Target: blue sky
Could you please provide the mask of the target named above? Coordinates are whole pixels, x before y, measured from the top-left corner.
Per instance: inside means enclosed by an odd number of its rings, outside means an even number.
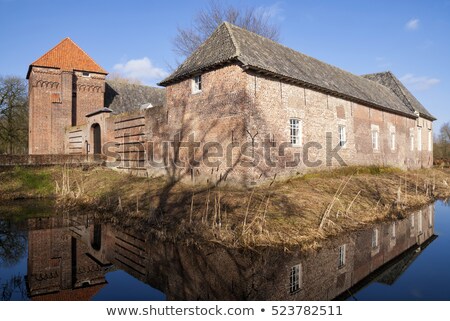
[[[391,70],[438,119],[437,126],[450,119],[448,96],[450,90],[450,0],[416,1],[412,0],[370,1],[270,0],[231,0],[227,2],[239,6],[254,6],[266,9],[281,29],[281,43],[289,47],[356,74],[360,74]],[[166,74],[177,58],[172,51],[172,39],[176,36],[177,26],[188,27],[196,13],[207,5],[207,0],[177,1],[118,1],[114,0],[102,1],[0,0],[0,74],[25,76],[29,65],[65,37],[70,37],[106,70],[140,78],[144,83],[154,84]]]

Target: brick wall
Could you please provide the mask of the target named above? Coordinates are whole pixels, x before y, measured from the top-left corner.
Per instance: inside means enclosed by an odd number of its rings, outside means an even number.
[[[345,127],[346,143],[336,152],[346,165],[374,165],[407,168],[432,167],[432,151],[428,151],[428,139],[432,132],[432,122],[423,118],[415,119],[377,109],[296,85],[247,71],[236,65],[231,64],[202,74],[202,91],[193,92],[193,79],[187,79],[169,86],[166,91],[166,106],[109,117],[109,114],[100,114],[86,119],[84,124],[66,129],[65,153],[73,154],[86,153],[86,142],[92,145],[92,125],[97,122],[102,129],[102,144],[110,143],[116,146],[109,149],[120,156],[120,162],[111,166],[146,175],[168,174],[181,178],[190,178],[196,181],[214,181],[225,177],[233,182],[247,183],[281,175],[304,173],[311,170],[323,169],[343,165],[331,156],[331,163],[327,163],[327,150],[334,149],[339,145],[339,126]],[[204,160],[206,143],[220,143],[223,154],[218,164],[213,166],[203,161],[196,163],[188,158],[187,148],[181,148],[175,153],[171,145],[166,153],[160,144],[176,139],[187,142],[191,139],[201,144],[195,148],[195,160]],[[167,168],[153,168],[144,162],[148,157],[148,142],[154,143],[155,158],[166,156],[176,159],[179,166],[170,162]],[[298,146],[288,146],[281,155],[279,148],[282,143],[290,144],[290,131],[289,124],[291,117],[301,121],[302,143]],[[271,147],[270,154],[275,167],[263,161],[263,145],[269,142]],[[378,134],[378,148],[373,148],[372,135],[375,130]],[[256,166],[248,166],[254,155],[260,160]],[[418,146],[421,134],[421,151]],[[233,156],[227,158],[227,152]],[[298,161],[294,167],[292,161]],[[218,150],[212,147],[213,152]]]
[[[302,122],[302,128],[303,146],[309,142],[318,142],[323,149],[310,149],[309,157],[311,161],[321,160],[321,165],[317,168],[324,168],[326,164],[326,132],[332,133],[332,148],[336,147],[339,142],[338,126],[345,126],[346,136],[346,144],[340,149],[339,154],[347,165],[370,165],[391,166],[405,168],[430,167],[432,163],[432,153],[428,151],[428,134],[431,130],[431,122],[421,118],[417,120],[376,109],[295,85],[279,81],[256,74],[249,74],[249,90],[254,98],[253,104],[255,113],[251,116],[252,127],[258,134],[258,140],[261,144],[263,138],[272,134],[276,142],[289,142],[289,118],[297,118]],[[292,153],[301,153],[305,150],[300,146],[287,149],[287,157],[277,157],[279,165],[275,170],[265,167],[260,169],[265,175],[273,175],[277,173],[296,173],[311,170],[304,163],[291,169],[284,169],[284,161],[292,158]],[[422,131],[422,151],[418,151],[417,141],[413,151],[410,150],[410,130],[417,136],[417,123],[424,127]],[[378,149],[372,148],[372,130],[378,130]],[[391,143],[392,132],[395,136],[395,147]],[[331,166],[340,166],[334,159]]]
[[[76,106],[76,115],[75,119],[77,124],[82,124],[86,123],[86,119],[85,115],[103,107],[105,84],[105,76],[100,74],[90,73],[90,77],[83,77],[81,72],[63,71],[58,69],[34,67],[33,65],[29,78],[29,154],[61,154],[65,153],[64,137],[66,127],[72,126],[72,116],[73,106]],[[76,103],[72,101],[76,98]]]

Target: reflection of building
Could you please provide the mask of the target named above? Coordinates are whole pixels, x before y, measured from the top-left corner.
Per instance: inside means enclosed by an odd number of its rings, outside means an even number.
[[[356,290],[361,286],[358,282],[366,283],[375,280],[391,285],[406,269],[417,256],[421,249],[434,239],[434,228],[433,224],[434,212],[434,207],[431,205],[413,214],[407,219],[377,224],[374,228],[355,232],[348,236],[333,241],[331,245],[324,248],[315,255],[303,258],[299,258],[291,264],[301,265],[302,274],[300,278],[302,282],[297,293],[292,294],[291,299],[310,300],[333,299],[342,294],[351,295],[353,291],[348,292],[353,286]],[[344,264],[340,264],[342,255],[345,257]],[[284,279],[288,282],[289,278],[285,275]]]
[[[74,223],[60,217],[53,218],[29,219],[29,237],[28,272],[27,279],[29,294],[33,300],[88,300],[103,287],[106,281],[104,276],[106,264],[99,261],[98,256],[94,257],[90,252],[95,251],[90,243],[82,239],[84,229],[94,234],[96,225],[86,227]]]
[[[61,299],[90,299],[105,283],[105,275],[111,264],[147,284],[164,292],[169,300],[320,300],[347,297],[373,280],[391,285],[408,267],[434,237],[434,207],[430,205],[402,220],[377,224],[372,228],[355,232],[332,240],[316,253],[287,253],[280,249],[269,248],[256,251],[230,249],[214,245],[188,246],[149,240],[130,229],[122,230],[107,224],[93,224],[88,217],[36,219],[30,220],[28,275],[28,288],[32,299],[56,300]]]

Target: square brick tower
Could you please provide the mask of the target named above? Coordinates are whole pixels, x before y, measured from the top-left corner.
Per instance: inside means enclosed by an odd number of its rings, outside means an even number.
[[[105,78],[108,73],[100,66],[69,38],[66,38],[30,65],[27,75],[29,82],[29,154],[64,154],[64,136],[66,127],[85,124],[86,120],[85,115],[104,107]]]

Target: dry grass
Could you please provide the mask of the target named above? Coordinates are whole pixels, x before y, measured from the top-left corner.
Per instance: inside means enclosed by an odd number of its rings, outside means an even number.
[[[3,199],[57,196],[59,207],[75,211],[92,211],[119,224],[136,226],[159,237],[177,240],[213,241],[236,247],[278,246],[285,247],[299,245],[305,249],[318,247],[321,240],[348,230],[358,229],[374,222],[400,217],[410,210],[426,204],[437,198],[450,198],[450,169],[426,169],[406,172],[397,169],[374,167],[348,167],[329,171],[319,172],[282,180],[267,182],[250,189],[219,186],[194,186],[182,183],[173,185],[161,178],[145,178],[133,176],[98,167],[88,169],[61,167],[36,169],[11,169],[0,173],[3,183],[0,187],[0,194]]]
[[[409,210],[426,204],[437,198],[450,198],[450,171],[445,169],[435,169],[411,171],[373,167],[348,167],[343,169],[309,174],[299,177],[266,183],[250,189],[215,186],[193,186],[179,183],[171,187],[169,193],[163,193],[168,183],[160,178],[140,178],[99,168],[86,172],[72,170],[69,175],[73,176],[70,190],[64,199],[63,205],[71,204],[78,208],[82,206],[100,213],[121,224],[133,224],[162,237],[178,240],[188,239],[213,241],[236,247],[278,246],[287,247],[298,244],[305,249],[318,247],[321,240],[348,230],[358,229],[374,222],[400,217]]]

